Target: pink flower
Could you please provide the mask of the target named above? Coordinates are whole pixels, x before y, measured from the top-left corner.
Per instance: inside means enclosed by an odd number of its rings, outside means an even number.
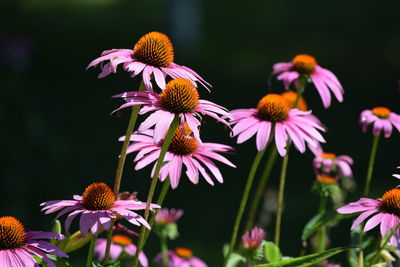
[[[285,89],[287,90],[293,82],[298,83],[298,79],[303,75],[305,78],[310,77],[321,97],[324,107],[327,108],[331,105],[331,95],[329,89],[333,93],[339,102],[343,102],[343,97],[344,91],[337,77],[330,71],[319,66],[314,57],[304,54],[299,54],[290,62],[284,62],[278,63],[273,66],[273,74],[279,74],[276,79],[283,80]]]
[[[123,251],[129,255],[134,256],[136,252],[136,245],[132,244],[132,240],[128,237],[124,235],[113,235],[110,250],[109,258],[112,260],[118,259]],[[105,254],[107,239],[99,238],[96,243],[94,250],[94,254],[97,259],[102,262],[105,257]],[[145,254],[141,251],[139,255],[139,261],[143,267],[148,267],[148,260]]]
[[[396,127],[399,132],[400,130],[400,116],[385,107],[376,107],[371,110],[364,110],[360,115],[360,119],[359,119],[362,129],[365,134],[369,125],[373,124],[372,132],[374,136],[379,135],[383,129],[385,139],[386,138],[390,137],[392,133],[392,126]]]
[[[342,176],[351,178],[353,176],[351,166],[353,164],[353,160],[350,156],[344,155],[336,156],[336,154],[323,152],[322,149],[320,151],[316,151],[314,161],[313,159],[314,169],[317,175],[322,173],[332,175],[337,177],[338,174]]]
[[[274,94],[268,94],[261,99],[258,104],[256,109],[239,109],[231,111],[233,118],[230,123],[235,125],[232,130],[234,136],[238,136],[237,143],[242,143],[252,137],[257,133],[256,140],[257,150],[260,151],[264,150],[271,136],[274,134],[276,147],[279,153],[283,157],[286,153],[286,147],[289,137],[297,149],[302,153],[306,150],[306,143],[310,146],[315,148],[320,144],[317,142],[326,142],[317,130],[324,131],[326,130],[318,123],[314,119],[310,118],[311,111],[306,112],[295,109],[291,109],[282,96]]]
[[[72,221],[77,215],[81,214],[80,221],[80,230],[83,236],[86,236],[89,231],[96,236],[104,230],[108,230],[111,225],[111,219],[119,219],[122,217],[131,223],[138,226],[143,225],[150,229],[150,227],[146,220],[131,210],[144,210],[146,207],[146,203],[134,200],[116,200],[112,190],[104,183],[93,183],[87,187],[82,196],[74,195],[74,200],[57,200],[45,202],[40,205],[43,206],[42,210],[47,214],[63,209],[56,217],[56,219],[64,214],[71,212],[67,217],[65,224],[65,228],[67,233]],[[159,208],[159,206],[155,204],[151,204],[151,208]]]
[[[180,209],[176,210],[177,209],[170,209],[164,208],[160,210],[159,210],[155,218],[155,220],[156,224],[163,225],[171,223],[174,223],[179,220],[182,215],[183,215],[184,211]]]
[[[393,177],[400,179],[400,175],[398,174],[393,174]],[[400,169],[400,166],[396,167],[399,169]]]
[[[65,239],[63,235],[51,232],[30,231],[26,231],[23,225],[16,218],[9,216],[0,217],[0,266],[5,267],[15,267],[19,266],[28,267],[35,267],[39,265],[33,256],[36,256],[43,260],[50,267],[56,267],[56,265],[48,258],[46,254],[51,254],[62,257],[69,257],[67,255],[55,246],[47,242],[39,240],[42,239],[55,239],[60,240]]]
[[[172,44],[170,40],[165,34],[157,32],[150,32],[139,39],[133,49],[113,49],[104,51],[101,56],[90,63],[87,68],[93,67],[108,61],[105,65],[101,65],[102,72],[98,75],[100,79],[112,73],[116,73],[118,65],[123,63],[124,70],[131,73],[132,78],[142,73],[143,80],[146,90],[153,91],[153,87],[151,81],[151,76],[153,75],[157,84],[161,89],[165,89],[165,79],[167,75],[173,78],[184,78],[189,80],[194,83],[199,81],[205,88],[212,87],[208,83],[195,72],[189,68],[174,63],[174,53]]]
[[[336,210],[338,213],[347,214],[359,212],[362,212],[352,225],[351,230],[354,230],[362,221],[366,220],[369,216],[373,215],[365,224],[364,228],[364,232],[368,231],[380,224],[380,228],[381,236],[384,237],[389,230],[397,226],[400,222],[399,218],[400,214],[400,206],[397,204],[400,203],[400,188],[395,188],[388,191],[380,198],[375,200],[367,198],[362,198],[359,200],[346,205]],[[390,244],[397,246],[397,241],[395,235],[393,235],[390,240]],[[399,234],[400,232],[398,229],[395,233]]]
[[[198,128],[201,124],[198,118],[202,114],[207,115],[229,126],[229,123],[217,115],[230,118],[230,114],[225,108],[206,100],[199,99],[199,94],[194,84],[188,80],[180,78],[171,81],[166,85],[166,89],[159,95],[152,92],[135,92],[137,91],[127,92],[114,96],[123,98],[128,102],[116,110],[117,111],[121,109],[138,105],[143,105],[140,114],[144,114],[148,112],[153,112],[140,126],[138,131],[141,132],[150,128],[155,125],[154,140],[157,144],[165,136],[168,129],[176,114],[179,114],[181,122],[181,128],[185,122],[192,131],[194,136],[200,141],[199,132]]]
[[[245,233],[242,237],[243,245],[244,248],[250,250],[254,250],[260,247],[261,244],[264,239],[266,234],[264,230],[260,228],[256,227],[255,227],[250,231],[252,232],[246,231]]]
[[[328,260],[324,260],[322,263],[324,267],[341,267],[341,265],[339,264],[330,263]]]
[[[171,267],[207,267],[207,264],[205,263],[200,259],[196,257],[194,257],[192,251],[186,248],[184,248],[178,247],[180,248],[176,248],[174,252],[172,251],[168,251],[168,266]],[[160,253],[154,258],[154,262],[162,266],[162,254]]]
[[[214,159],[232,167],[237,167],[224,157],[215,152],[228,152],[233,150],[232,147],[220,144],[212,143],[200,143],[194,138],[187,138],[184,134],[189,135],[191,131],[185,123],[184,129],[185,133],[182,133],[182,129],[177,129],[172,140],[164,159],[164,164],[160,171],[159,178],[162,182],[169,176],[171,182],[171,186],[174,190],[178,185],[180,180],[183,164],[186,168],[186,174],[192,183],[197,184],[199,180],[199,172],[209,184],[214,185],[210,175],[202,165],[206,166],[220,184],[223,182],[223,178],[218,168],[210,159]],[[128,147],[127,153],[139,151],[134,160],[136,163],[135,170],[139,170],[157,160],[161,152],[162,142],[158,143],[154,143],[153,139],[154,131],[150,129],[143,132],[134,134],[130,137],[133,144]],[[151,176],[153,175],[156,164],[154,165]],[[119,140],[123,141],[124,137]]]

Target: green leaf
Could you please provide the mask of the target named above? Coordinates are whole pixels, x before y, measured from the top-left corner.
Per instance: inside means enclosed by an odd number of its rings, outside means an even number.
[[[246,258],[239,254],[234,252],[232,252],[227,262],[227,266],[225,267],[235,267],[241,262],[246,262]],[[229,244],[224,244],[223,248],[223,252],[224,258],[227,254],[229,249]]]
[[[310,236],[321,228],[329,223],[352,217],[355,215],[351,214],[340,214],[333,210],[331,210],[326,212],[320,213],[314,216],[306,225],[303,231],[302,236],[302,241],[303,241],[307,240]]]
[[[318,253],[308,255],[287,260],[272,263],[256,265],[253,267],[280,267],[309,266],[313,264],[315,264],[324,260],[332,256],[342,252],[350,248],[340,247],[339,248],[335,248],[331,249]]]
[[[107,262],[103,264],[99,262],[95,261],[92,262],[92,267],[120,267],[120,261],[116,260],[111,260],[107,261]]]
[[[54,223],[52,228],[51,231],[55,233],[61,234],[61,224],[59,220],[56,220]],[[50,239],[50,243],[54,245],[56,245],[58,241],[56,239],[52,239],[51,241]]]
[[[265,242],[265,258],[268,262],[272,263],[280,261],[282,259],[282,255],[279,248],[272,242],[267,242],[269,241]]]

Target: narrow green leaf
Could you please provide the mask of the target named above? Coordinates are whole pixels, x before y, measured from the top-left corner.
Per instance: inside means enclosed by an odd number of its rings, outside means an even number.
[[[350,248],[342,247],[338,247],[340,248],[335,248],[331,249],[318,253],[308,255],[301,257],[294,258],[273,263],[263,264],[253,266],[256,267],[293,267],[298,266],[298,267],[302,266],[302,267],[311,265],[322,261],[332,256],[342,252]]]
[[[269,241],[265,242],[265,258],[268,262],[272,263],[280,261],[282,259],[282,255],[279,248],[272,242],[267,242]]]
[[[354,216],[354,214],[340,214],[333,210],[330,210],[325,212],[316,215],[308,222],[304,228],[302,235],[302,241],[304,241],[308,239],[311,235],[317,231],[322,227],[332,222],[338,221],[343,219],[350,218]]]

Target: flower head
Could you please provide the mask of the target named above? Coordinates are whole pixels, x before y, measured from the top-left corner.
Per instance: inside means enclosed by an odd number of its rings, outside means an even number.
[[[327,260],[324,260],[322,263],[323,266],[326,267],[341,267],[341,265],[339,264],[331,263]]]
[[[167,35],[159,32],[150,32],[140,38],[133,49],[113,49],[104,51],[99,58],[92,61],[88,66],[88,68],[107,62],[105,65],[101,65],[102,71],[99,75],[100,79],[112,73],[116,73],[117,66],[123,63],[124,70],[130,73],[132,78],[142,73],[143,80],[146,90],[153,91],[153,87],[151,81],[151,76],[153,75],[157,84],[161,89],[165,89],[165,79],[167,75],[173,78],[184,78],[189,80],[194,83],[198,82],[207,88],[211,86],[194,71],[186,67],[174,63],[174,53],[172,44]]]
[[[371,110],[364,110],[360,115],[360,119],[359,119],[362,129],[365,134],[369,125],[373,124],[372,132],[374,136],[379,135],[382,130],[385,138],[391,137],[393,125],[400,133],[400,116],[393,112],[389,109],[385,107],[376,107]]]
[[[179,115],[181,122],[181,129],[186,122],[195,137],[200,141],[199,133],[200,119],[199,121],[200,114],[207,115],[226,125],[230,125],[223,117],[230,118],[229,112],[223,107],[206,100],[199,99],[199,95],[195,85],[187,79],[178,78],[171,81],[166,85],[166,89],[160,94],[156,94],[151,92],[126,92],[113,97],[123,97],[127,102],[115,111],[125,108],[138,105],[143,105],[140,114],[144,114],[148,112],[153,112],[140,126],[138,131],[141,132],[155,126],[154,136],[154,140],[157,144],[164,137],[175,115]]]
[[[343,155],[337,156],[336,154],[332,153],[323,152],[321,148],[321,150],[315,151],[315,157],[313,161],[315,174],[318,175],[323,174],[321,175],[340,176],[347,177],[351,178],[353,176],[351,166],[353,163],[353,159],[347,155]]]
[[[110,247],[110,252],[109,256],[112,261],[119,258],[123,252],[129,255],[134,256],[136,252],[136,246],[132,242],[131,238],[127,236],[123,235],[113,235]],[[107,239],[99,238],[96,243],[94,250],[94,255],[99,261],[103,261],[105,257],[105,253],[106,249]],[[145,254],[141,251],[139,255],[139,261],[143,267],[148,267],[148,260]]]
[[[116,200],[112,190],[104,183],[93,183],[87,187],[82,196],[74,195],[73,200],[57,200],[45,202],[40,205],[43,206],[42,210],[47,214],[62,210],[56,217],[57,218],[69,212],[70,212],[65,222],[65,228],[67,233],[73,219],[80,214],[80,230],[83,236],[86,236],[89,231],[96,236],[104,230],[108,230],[111,225],[111,219],[117,219],[124,218],[131,223],[138,226],[143,225],[150,229],[150,227],[146,220],[131,210],[144,210],[147,204],[136,200]],[[155,204],[151,204],[151,208],[159,208],[159,206]]]
[[[168,251],[168,266],[171,267],[207,267],[207,264],[205,263],[200,259],[194,256],[193,257],[193,253],[190,249],[179,247],[172,251]],[[162,254],[160,253],[154,258],[154,262],[161,265],[162,263]]]
[[[228,152],[233,150],[232,147],[220,144],[212,143],[200,143],[194,138],[189,138],[185,136],[191,133],[186,123],[184,126],[185,135],[180,128],[176,130],[164,159],[164,164],[160,171],[159,177],[162,182],[169,176],[171,182],[171,186],[174,190],[178,185],[180,180],[183,164],[186,168],[186,174],[192,183],[197,184],[199,180],[199,174],[201,174],[209,184],[214,185],[209,172],[202,166],[204,165],[221,184],[223,182],[223,178],[218,168],[210,159],[214,159],[232,167],[237,167],[224,157],[215,152]],[[134,160],[136,162],[135,171],[144,167],[157,160],[160,154],[163,142],[155,143],[153,139],[154,131],[150,129],[145,131],[136,133],[131,136],[132,145],[127,149],[128,153],[139,151]],[[153,173],[156,165],[155,163],[151,176]],[[123,136],[120,140],[124,140]]]
[[[343,97],[344,91],[337,77],[330,71],[319,66],[315,58],[306,54],[299,54],[293,58],[291,62],[284,62],[278,63],[273,66],[273,74],[279,74],[276,79],[283,80],[285,89],[287,90],[293,82],[298,83],[299,78],[302,76],[311,79],[320,95],[325,108],[329,107],[331,103],[331,96],[329,88],[339,102],[343,102]]]
[[[243,247],[248,250],[254,250],[259,248],[262,243],[262,242],[264,239],[266,234],[264,230],[260,228],[256,227],[255,227],[250,231],[252,232],[246,231],[244,235],[243,233],[242,239],[243,243]]]
[[[286,91],[282,93],[281,94],[281,95],[287,102],[290,107],[294,107],[297,97],[297,93],[292,91]],[[302,111],[308,111],[308,106],[304,98],[304,97],[301,96],[298,101],[297,106],[296,108]]]
[[[174,223],[179,220],[182,215],[183,215],[184,211],[180,209],[176,210],[177,209],[170,209],[164,208],[159,210],[155,218],[155,220],[156,224],[163,225],[167,224]]]
[[[34,267],[39,265],[33,256],[36,256],[42,259],[50,267],[56,267],[56,265],[50,260],[46,254],[51,254],[62,257],[69,257],[67,255],[55,246],[47,242],[40,240],[41,239],[55,239],[60,240],[65,239],[63,235],[51,232],[30,231],[26,231],[23,225],[16,218],[9,216],[0,217],[0,266],[19,266]]]
[[[325,131],[324,127],[317,123],[314,119],[310,118],[311,111],[306,112],[290,108],[287,102],[282,96],[275,94],[268,94],[261,99],[258,104],[256,109],[239,109],[231,111],[233,118],[230,123],[235,125],[232,130],[234,136],[238,136],[237,142],[241,143],[249,139],[257,133],[256,142],[258,151],[262,151],[266,146],[271,134],[274,134],[276,146],[280,155],[283,156],[286,154],[286,147],[288,139],[292,140],[296,148],[303,153],[306,148],[305,143],[312,147],[317,147],[320,142],[326,142],[318,131]]]
[[[351,228],[353,230],[363,221],[370,217],[365,224],[364,228],[364,232],[368,231],[380,224],[380,228],[381,236],[384,237],[389,230],[397,226],[400,222],[399,216],[400,216],[400,188],[395,188],[385,192],[382,198],[376,199],[362,198],[359,200],[346,205],[342,207],[337,210],[338,213],[347,214],[351,213],[362,212],[359,216],[354,222]],[[393,235],[390,240],[390,244],[397,246],[397,241],[395,235]],[[395,233],[399,234],[400,232],[398,229]],[[374,215],[371,217],[369,216]]]

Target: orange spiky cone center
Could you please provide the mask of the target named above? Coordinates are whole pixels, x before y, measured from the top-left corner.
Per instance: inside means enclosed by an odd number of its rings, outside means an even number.
[[[174,58],[174,53],[172,44],[169,38],[165,34],[158,32],[150,32],[140,38],[133,48],[134,53],[134,57],[139,61],[146,64],[156,67],[167,67],[173,62]]]
[[[190,113],[194,112],[196,108],[199,104],[199,95],[197,90],[195,86],[191,81],[181,78],[177,78],[167,83],[165,88],[160,95],[159,103],[162,108],[173,113],[177,114],[186,113]]]
[[[198,147],[198,143],[196,139],[192,137],[188,136],[192,134],[192,130],[190,129],[186,123],[185,122],[184,127],[185,128],[178,127],[174,134],[169,147],[168,150],[169,151],[177,155],[188,155],[194,153]]]
[[[175,249],[175,253],[179,256],[183,258],[188,259],[192,257],[193,256],[193,252],[189,249],[181,247],[179,247]]]
[[[380,208],[383,211],[387,213],[396,214],[394,215],[400,216],[400,189],[396,188],[394,188],[384,193],[382,197]]]
[[[93,183],[86,188],[82,196],[82,203],[85,208],[89,210],[107,210],[111,208],[116,200],[113,192],[109,186],[104,183]]]
[[[326,175],[318,175],[317,178],[317,180],[323,183],[328,184],[335,184],[337,183],[337,179],[334,177]]]
[[[124,246],[124,247],[129,245],[132,244],[132,239],[124,235],[113,235],[112,237],[112,241],[116,244],[123,246]]]
[[[317,62],[315,58],[309,55],[305,54],[299,54],[292,59],[292,63],[294,64],[294,69],[300,73],[305,74],[311,74],[314,72],[316,65],[317,67]]]
[[[257,114],[260,119],[273,122],[279,122],[283,121],[287,119],[289,115],[290,107],[285,99],[281,95],[275,94],[268,94],[262,98],[259,102],[257,106]]]
[[[385,107],[376,107],[372,109],[372,113],[375,115],[380,118],[388,118],[390,116],[391,110]]]
[[[292,91],[285,91],[287,92],[283,92],[281,95],[287,102],[289,106],[293,108],[296,100],[297,98],[297,93],[296,93]],[[296,108],[302,111],[307,111],[308,109],[307,103],[303,97],[300,97]]]
[[[325,153],[322,153],[321,157],[325,159],[332,159],[332,160],[336,159],[336,154],[332,153],[328,153],[324,152]]]
[[[0,250],[13,249],[19,248],[25,244],[26,240],[26,233],[23,225],[16,218],[9,216],[0,217]]]

